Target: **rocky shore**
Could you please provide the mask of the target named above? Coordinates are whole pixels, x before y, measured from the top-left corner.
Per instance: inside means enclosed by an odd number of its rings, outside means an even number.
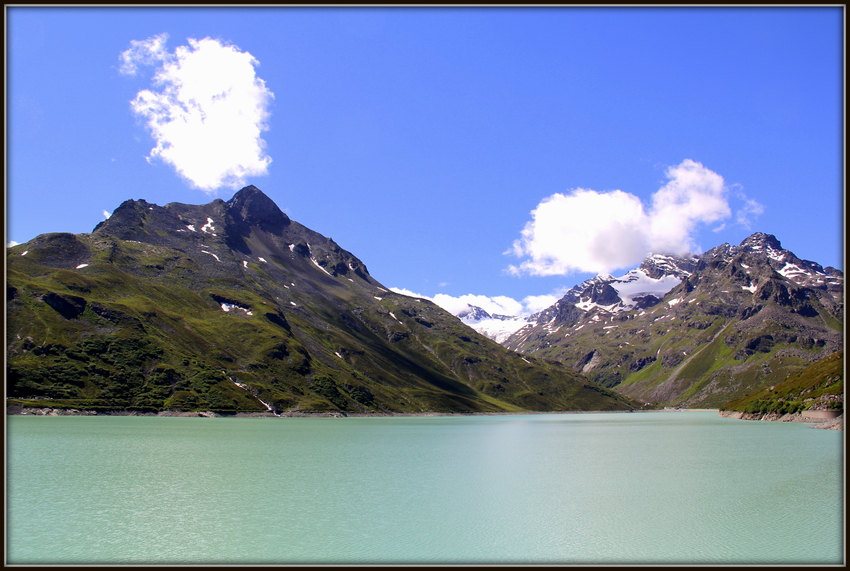
[[[837,430],[844,430],[843,413],[834,418],[817,418],[810,416],[806,416],[802,413],[791,413],[787,414],[769,413],[747,413],[736,411],[719,411],[721,417],[733,418],[745,420],[759,420],[785,422],[802,422],[812,424],[814,428]]]

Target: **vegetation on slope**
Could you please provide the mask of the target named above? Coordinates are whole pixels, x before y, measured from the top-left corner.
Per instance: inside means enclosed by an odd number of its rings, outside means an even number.
[[[770,386],[741,398],[735,399],[720,406],[721,410],[751,413],[792,413],[807,410],[843,410],[843,380],[844,372],[843,349],[792,375],[786,380],[778,384]]]
[[[17,402],[59,408],[161,410],[363,412],[574,410],[621,410],[636,407],[635,402],[592,383],[556,363],[517,354],[476,333],[433,303],[389,292],[373,279],[360,261],[330,240],[288,219],[266,196],[249,186],[228,202],[217,200],[202,206],[174,204],[161,207],[141,201],[127,201],[91,234],[47,234],[7,250],[7,396]]]

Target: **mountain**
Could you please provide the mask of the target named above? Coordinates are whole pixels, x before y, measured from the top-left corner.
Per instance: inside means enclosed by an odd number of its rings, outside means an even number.
[[[7,397],[16,404],[99,409],[250,411],[329,411],[370,412],[573,410],[630,409],[636,402],[587,381],[583,376],[547,360],[516,354],[473,331],[430,301],[393,293],[372,277],[363,262],[331,240],[289,219],[261,190],[249,185],[226,202],[218,198],[205,206],[172,203],[161,206],[141,200],[127,200],[88,234],[50,233],[7,250]]]
[[[639,267],[618,278],[602,273],[571,288],[557,303],[542,311],[528,316],[491,315],[479,307],[470,305],[465,309],[455,314],[462,321],[480,333],[511,348],[518,347],[553,329],[598,314],[613,314],[633,309],[641,309],[658,303],[665,294],[687,276],[696,263],[696,256],[690,255],[683,256],[650,254]]]
[[[720,407],[722,411],[745,413],[755,418],[770,415],[780,415],[808,411],[843,411],[843,382],[844,370],[843,349],[810,365],[777,385],[772,385],[749,395],[729,402]]]
[[[517,330],[525,326],[530,322],[536,320],[536,314],[528,317],[516,316],[509,316],[496,314],[492,315],[481,308],[470,304],[467,308],[455,314],[462,322],[471,327],[479,333],[499,343],[503,343]]]
[[[781,381],[793,373],[843,347],[843,272],[801,259],[783,248],[773,235],[755,233],[736,247],[725,243],[698,256],[651,256],[636,270],[619,279],[601,275],[580,284],[551,307],[539,313],[536,323],[517,330],[503,344],[521,353],[556,360],[600,384],[637,399],[659,405],[715,407]]]

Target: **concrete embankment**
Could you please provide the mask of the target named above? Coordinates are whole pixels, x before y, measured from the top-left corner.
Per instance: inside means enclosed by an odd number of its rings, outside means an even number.
[[[843,411],[806,411],[795,413],[784,414],[772,413],[747,413],[736,411],[719,411],[721,417],[733,418],[745,420],[760,420],[784,422],[801,422],[813,424],[815,428],[838,430],[844,430],[843,415]]]

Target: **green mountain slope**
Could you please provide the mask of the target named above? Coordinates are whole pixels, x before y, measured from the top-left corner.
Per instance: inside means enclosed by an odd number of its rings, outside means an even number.
[[[733,400],[721,406],[721,410],[751,413],[792,413],[807,410],[843,410],[843,384],[844,370],[843,349],[807,367],[779,384],[770,386],[744,397]]]
[[[617,410],[635,407],[634,401],[589,382],[582,376],[541,358],[520,356],[481,336],[433,303],[390,292],[370,276],[365,264],[331,240],[291,220],[257,188],[248,186],[226,202],[219,199],[201,206],[174,203],[161,207],[141,200],[125,202],[90,234],[46,234],[7,250],[7,397],[32,402],[48,399],[51,406],[102,409],[253,411],[332,411],[375,412],[569,410]]]

